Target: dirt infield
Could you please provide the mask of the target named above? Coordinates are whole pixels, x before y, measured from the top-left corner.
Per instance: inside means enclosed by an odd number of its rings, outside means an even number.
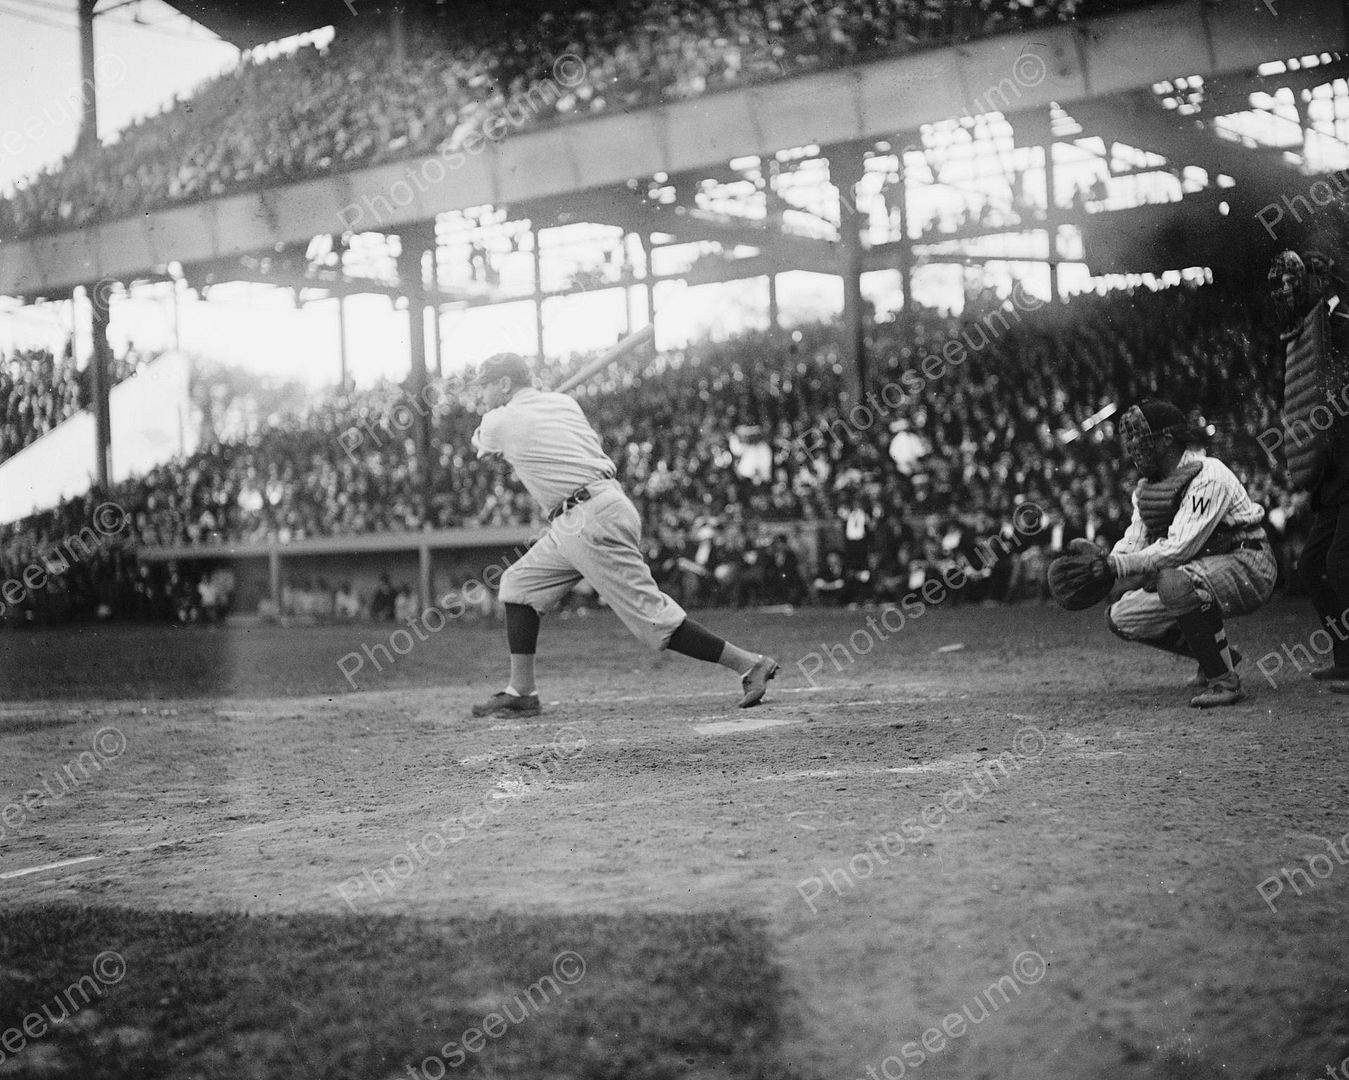
[[[467,705],[498,685],[502,631],[489,623],[449,628],[350,691],[336,660],[390,633],[378,628],[33,631],[0,636],[0,907],[58,901],[168,911],[397,916],[431,920],[505,913],[557,916],[744,915],[765,921],[784,977],[782,1058],[804,1077],[865,1077],[1313,1077],[1349,1056],[1348,698],[1328,694],[1286,665],[1274,691],[1253,668],[1255,658],[1308,640],[1313,624],[1301,605],[1282,605],[1232,626],[1252,696],[1242,706],[1202,713],[1186,708],[1188,666],[1109,637],[1097,611],[1074,616],[1036,607],[935,611],[864,649],[868,612],[707,613],[708,624],[779,654],[785,669],[763,708],[737,712],[734,678],[678,657],[645,653],[605,614],[546,624],[539,668],[547,714],[523,723],[468,719]],[[809,685],[797,663],[845,646]]]

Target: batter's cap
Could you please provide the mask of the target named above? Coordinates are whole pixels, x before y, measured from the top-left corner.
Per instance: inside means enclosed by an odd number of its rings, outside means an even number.
[[[528,362],[519,354],[507,352],[492,355],[483,362],[478,374],[478,382],[483,383],[494,382],[503,377],[509,377],[514,386],[530,386],[532,382],[532,375]]]

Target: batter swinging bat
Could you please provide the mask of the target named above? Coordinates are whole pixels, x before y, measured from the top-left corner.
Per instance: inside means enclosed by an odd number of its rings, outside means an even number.
[[[556,392],[567,392],[588,380],[617,361],[654,340],[654,324],[649,324],[641,329],[623,338],[599,357],[565,379],[552,389]]]

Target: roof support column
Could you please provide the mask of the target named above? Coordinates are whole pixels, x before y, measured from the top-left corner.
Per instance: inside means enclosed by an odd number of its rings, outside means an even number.
[[[406,296],[409,328],[410,362],[408,389],[414,399],[415,437],[425,504],[423,508],[429,521],[429,502],[433,478],[430,410],[426,408],[428,375],[425,317],[428,296],[425,265],[428,259],[435,266],[436,240],[434,220],[406,228],[400,234],[400,252],[397,260],[400,283]]]
[[[406,4],[400,0],[395,0],[390,16],[391,59],[394,67],[400,67],[406,62]]]
[[[540,364],[545,360],[545,333],[541,230],[535,223],[530,223],[533,242],[534,295],[536,332],[536,351],[537,359]]]
[[[343,391],[347,390],[350,384],[349,367],[349,353],[348,332],[345,307],[346,303],[346,293],[339,293],[337,297],[337,317],[339,336],[339,386]]]
[[[644,258],[645,287],[647,303],[647,318],[648,324],[654,327],[656,319],[655,289],[656,281],[654,266],[653,249],[654,245],[649,232],[641,232],[639,236],[643,248]]]
[[[1049,292],[1051,301],[1056,303],[1060,301],[1059,272],[1060,265],[1059,234],[1064,217],[1057,200],[1054,158],[1054,143],[1051,113],[1048,108],[1034,112],[1031,123],[1040,137],[1043,149],[1046,199],[1046,226],[1048,245]]]
[[[898,164],[895,182],[886,193],[887,204],[898,211],[897,259],[902,295],[902,313],[906,318],[914,314],[914,306],[912,301],[913,247],[909,234],[909,222],[905,152],[901,147],[897,155]],[[919,137],[915,132],[914,142],[919,143]]]
[[[92,348],[89,361],[90,385],[93,396],[93,409],[95,421],[95,468],[97,483],[104,492],[110,488],[111,459],[110,368],[111,350],[107,335],[109,323],[110,282],[102,281],[85,287],[91,308],[91,336]]]
[[[78,0],[78,28],[80,44],[82,116],[77,142],[79,149],[87,150],[98,146],[97,123],[97,102],[94,27],[94,10],[97,0]]]
[[[861,286],[863,255],[861,232],[863,219],[856,206],[856,187],[863,177],[864,168],[863,149],[856,145],[834,147],[829,153],[830,180],[838,188],[840,244],[839,271],[843,279],[843,307],[840,358],[845,367],[854,372],[854,392],[858,400],[864,397],[869,378],[865,348],[865,332]]]
[[[768,227],[781,229],[783,224],[783,213],[787,205],[778,191],[779,163],[775,157],[769,157],[766,163],[763,174],[765,189],[765,220]],[[780,328],[780,312],[777,285],[777,274],[771,268],[767,274],[769,331],[775,334]]]

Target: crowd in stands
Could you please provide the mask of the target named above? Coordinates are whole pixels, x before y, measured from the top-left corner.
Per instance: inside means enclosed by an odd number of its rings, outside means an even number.
[[[649,560],[662,585],[689,605],[889,602],[960,566],[970,579],[951,602],[1043,597],[1043,563],[1076,536],[1111,544],[1127,526],[1131,480],[1108,421],[1084,431],[1083,422],[1106,406],[1164,395],[1213,428],[1212,446],[1270,510],[1270,527],[1286,571],[1300,543],[1292,505],[1256,435],[1277,424],[1281,393],[1278,342],[1257,304],[1233,290],[1184,287],[1089,295],[1031,310],[1012,305],[955,319],[928,313],[871,328],[872,408],[859,410],[837,354],[835,327],[747,335],[661,354],[641,372],[617,366],[578,393],[644,518]],[[371,391],[336,393],[242,441],[206,447],[192,457],[0,533],[0,580],[13,577],[56,537],[78,531],[98,501],[109,499],[126,509],[126,541],[157,546],[537,522],[538,512],[500,462],[476,459],[468,439],[479,418],[448,385],[430,395],[431,457],[421,453],[403,388],[388,384]],[[88,612],[110,604],[118,614],[171,610],[198,582],[110,550],[65,578],[74,606]],[[396,600],[358,597],[361,613],[397,615]],[[325,586],[304,602],[336,613],[339,589]],[[957,339],[967,348],[960,361],[934,367],[931,361]]]
[[[311,45],[267,60],[245,56],[237,66],[125,130],[105,146],[78,149],[57,165],[29,179],[0,201],[0,240],[77,227],[161,207],[418,154],[453,153],[494,117],[506,118],[512,129],[695,96],[721,88],[814,70],[878,52],[907,49],[1075,15],[1076,0],[644,0],[543,13],[515,6],[468,26],[415,25],[405,35],[404,56],[396,60],[390,37],[358,19],[321,50]]]
[[[47,349],[19,349],[8,355],[0,355],[0,462],[10,457],[90,404],[93,398],[88,369],[79,371],[68,346],[59,357]],[[110,371],[113,385],[130,376],[144,359],[133,350],[112,360]]]
[[[185,621],[196,596],[197,575],[188,575],[169,564],[138,560],[135,551],[135,539],[128,529],[101,531],[93,523],[104,498],[94,492],[10,526],[0,526],[0,627],[35,622],[60,622],[77,619],[113,618],[164,621]]]

